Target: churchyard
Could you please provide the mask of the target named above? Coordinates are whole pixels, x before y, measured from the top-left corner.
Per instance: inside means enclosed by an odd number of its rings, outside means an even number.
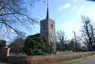
[[[46,1],[40,0],[0,0],[0,62],[5,62],[11,64],[72,64],[72,63],[87,59],[94,57],[95,57],[95,26],[93,22],[95,19],[93,21],[91,20],[94,16],[93,17],[93,13],[90,13],[91,12],[95,12],[94,11],[94,9],[88,9],[88,8],[92,8],[95,5],[91,3],[89,3],[93,5],[89,6],[88,7],[88,3],[90,0],[84,2],[81,2],[81,0],[78,2],[74,3],[75,0],[74,1],[66,0],[67,1],[63,0],[59,2],[58,0],[50,0],[50,3],[49,0]],[[88,16],[90,15],[92,18],[81,15],[81,20],[78,19],[80,18],[79,15],[81,14],[85,14]],[[43,17],[45,11],[46,13],[46,14],[45,18]],[[33,8],[36,3],[36,7],[38,8]],[[57,5],[55,4],[59,4],[58,7],[58,8],[56,8]],[[93,3],[95,0],[91,0]],[[59,5],[61,4],[66,4],[64,5]],[[80,11],[84,11],[82,12],[80,14]],[[75,31],[78,30],[79,30],[79,32]],[[52,4],[53,2],[53,6],[52,8]],[[43,4],[41,3],[42,1],[43,3]],[[76,5],[77,3],[78,5],[78,6]],[[73,2],[73,6],[72,4]],[[59,9],[57,10],[55,9]],[[89,12],[89,14],[87,13]],[[80,25],[80,29],[79,27]],[[38,2],[40,3],[37,3]],[[61,6],[63,7],[60,7]],[[45,8],[47,9],[44,9]],[[81,10],[82,9],[84,10]],[[51,13],[53,14],[50,14]],[[43,18],[45,19],[42,19]]]

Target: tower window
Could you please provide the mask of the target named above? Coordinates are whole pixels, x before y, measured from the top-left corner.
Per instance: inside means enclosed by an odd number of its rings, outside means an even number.
[[[43,24],[43,28],[45,28],[45,24]]]
[[[53,29],[53,24],[51,24],[51,29]]]
[[[53,37],[53,34],[51,34],[51,37]]]

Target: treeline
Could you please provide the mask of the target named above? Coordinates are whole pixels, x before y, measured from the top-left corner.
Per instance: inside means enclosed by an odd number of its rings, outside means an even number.
[[[58,31],[57,34],[58,41],[57,42],[57,50],[64,51],[82,51],[82,50],[79,37],[77,35],[76,37],[76,33],[74,31],[73,34],[74,32],[74,36],[71,40],[67,40],[65,35],[64,31]]]
[[[81,35],[79,36],[74,32],[76,31],[71,32],[73,33],[73,38],[71,40],[67,40],[65,35],[64,31],[61,30],[57,32],[57,50],[66,51],[66,50],[77,51],[75,52],[80,51],[95,51],[95,27],[91,20],[87,17],[82,16],[82,24],[81,31]]]

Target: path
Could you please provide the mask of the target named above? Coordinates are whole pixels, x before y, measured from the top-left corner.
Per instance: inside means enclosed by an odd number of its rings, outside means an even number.
[[[90,58],[92,59],[89,59],[82,61],[75,63],[72,64],[95,64],[95,58]]]

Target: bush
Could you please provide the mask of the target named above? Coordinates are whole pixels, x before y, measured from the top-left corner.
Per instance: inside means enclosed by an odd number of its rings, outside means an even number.
[[[44,52],[40,52],[39,55],[47,55],[49,53]]]
[[[45,48],[49,46],[48,45],[45,39],[44,40],[40,37],[30,36],[28,36],[25,41],[25,43],[23,49],[24,53],[26,53],[28,55],[42,55],[47,53],[47,48]]]
[[[0,40],[0,48],[2,48],[6,46],[6,41],[4,40]]]

